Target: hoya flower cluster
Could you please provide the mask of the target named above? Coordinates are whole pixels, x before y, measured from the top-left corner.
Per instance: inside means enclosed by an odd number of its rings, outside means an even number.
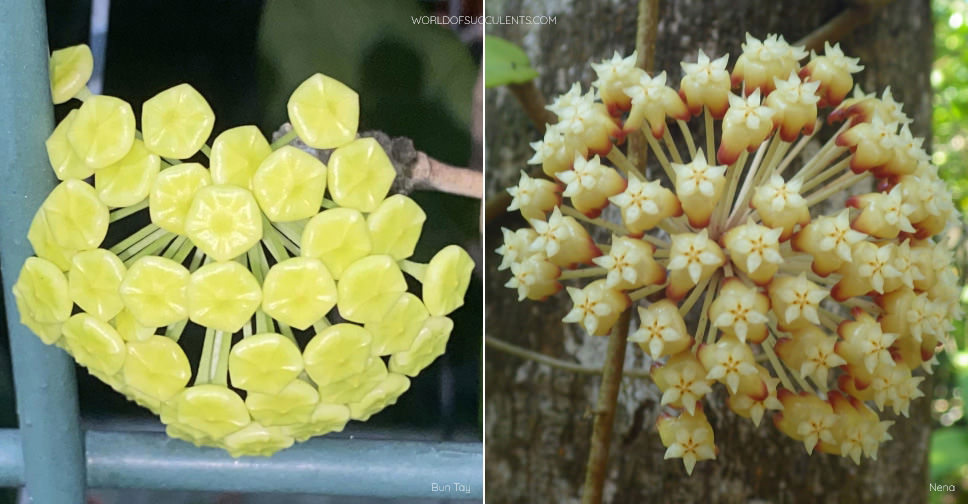
[[[629,337],[653,360],[651,375],[667,407],[657,425],[668,458],[681,458],[690,474],[697,461],[716,458],[714,432],[702,409],[703,400],[719,384],[725,389],[730,410],[758,424],[770,409],[776,427],[806,448],[860,460],[862,456],[875,458],[892,422],[879,417],[886,407],[907,416],[910,401],[922,395],[920,369],[930,373],[935,353],[958,313],[958,277],[945,246],[933,240],[955,216],[951,197],[889,89],[879,97],[854,89],[852,74],[863,68],[833,45],[810,55],[775,35],[761,41],[749,36],[731,71],[727,69],[728,55],[712,60],[700,51],[696,62],[682,62],[683,75],[677,89],[669,85],[665,71],[653,76],[635,66],[635,55],[592,64],[598,78],[586,93],[577,84],[548,107],[559,119],[534,146],[533,164],[540,164],[548,179],[521,176],[509,208],[520,211],[531,227],[504,231],[501,269],[510,269],[508,285],[523,299],[541,300],[559,291],[565,279],[578,282],[566,288],[574,306],[562,320],[580,325],[591,335],[606,335],[624,310],[634,309],[639,318]],[[626,135],[641,130],[664,173],[652,175],[630,161],[622,147]],[[798,155],[821,127],[820,112],[841,128],[804,163]],[[823,201],[860,183],[875,191],[847,198],[845,208],[828,211]],[[609,243],[596,243],[588,229],[598,227],[612,232]],[[696,117],[706,133],[694,140],[688,121]],[[598,217],[609,206],[619,222]]]
[[[227,129],[206,146],[216,118],[205,99],[187,83],[165,90],[144,103],[139,133],[131,105],[116,97],[91,95],[85,88],[92,66],[90,49],[79,46],[55,51],[51,57],[52,94],[56,104],[78,98],[82,104],[67,115],[45,143],[58,183],[35,215],[27,236],[37,256],[26,260],[13,290],[23,323],[48,344],[59,345],[97,377],[160,416],[170,435],[201,445],[221,446],[233,455],[270,454],[300,440],[342,429],[349,419],[364,420],[398,399],[415,376],[443,352],[454,323],[446,315],[462,305],[473,264],[467,253],[457,246],[444,247],[427,265],[410,262],[426,216],[411,198],[387,194],[396,172],[380,145],[371,138],[357,138],[358,95],[345,85],[319,73],[294,90],[287,107],[295,134],[272,146],[254,125]],[[189,323],[204,329],[201,359],[192,365],[178,341]],[[328,163],[285,143],[296,135],[313,148],[334,149]],[[115,222],[130,230],[139,218],[148,225],[121,240],[109,232]],[[408,291],[404,272],[421,282],[420,297]],[[184,161],[202,151],[209,165]]]

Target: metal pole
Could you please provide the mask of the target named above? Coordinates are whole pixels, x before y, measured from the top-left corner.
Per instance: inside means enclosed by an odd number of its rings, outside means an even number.
[[[19,431],[15,429],[0,429],[0,487],[16,487],[23,485],[23,462]]]
[[[49,86],[45,7],[42,0],[0,1],[0,14],[4,27],[0,34],[0,101],[0,171],[3,181],[0,187],[0,218],[3,224],[3,236],[0,242],[0,266],[10,342],[24,466],[23,479],[28,494],[33,502],[45,504],[77,504],[83,502],[86,477],[73,362],[66,353],[56,348],[46,346],[20,323],[11,290],[25,259],[33,253],[26,236],[32,216],[56,182],[46,156],[44,141],[52,129],[52,110]]]
[[[434,442],[387,440],[320,438],[297,444],[270,457],[245,457],[234,459],[222,450],[211,448],[199,448],[159,433],[87,431],[88,482],[91,487],[166,489],[250,492],[281,492],[380,497],[414,497],[448,499],[481,499],[483,495],[482,483],[483,452],[481,443]]]

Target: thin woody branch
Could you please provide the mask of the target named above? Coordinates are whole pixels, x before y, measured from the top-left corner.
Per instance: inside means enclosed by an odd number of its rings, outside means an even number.
[[[430,190],[479,199],[483,199],[483,172],[460,167],[455,167],[439,161],[416,149],[411,139],[404,137],[392,137],[380,131],[367,131],[359,133],[359,137],[372,137],[379,143],[390,159],[397,173],[390,192],[398,194],[408,194],[416,190]],[[317,149],[307,146],[297,138],[289,144],[313,155],[324,162],[328,162],[333,149]],[[273,140],[280,138],[291,130],[291,125],[286,123],[273,134]]]

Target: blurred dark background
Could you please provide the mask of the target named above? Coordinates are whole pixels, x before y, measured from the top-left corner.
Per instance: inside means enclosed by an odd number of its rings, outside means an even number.
[[[351,1],[321,0],[148,0],[135,2],[87,0],[47,0],[49,42],[52,49],[83,43],[91,44],[95,57],[94,91],[121,97],[130,103],[139,117],[142,102],[164,89],[187,81],[205,96],[217,116],[212,138],[226,128],[255,123],[268,138],[286,119],[285,103],[293,88],[313,73],[322,72],[345,83],[360,93],[360,131],[375,130],[412,139],[416,148],[439,160],[458,166],[468,166],[472,159],[472,91],[478,76],[482,47],[481,25],[449,26],[416,24],[412,18],[434,14],[480,15],[482,0],[361,0]],[[476,271],[463,307],[451,315],[456,324],[445,354],[412,381],[411,388],[399,401],[365,423],[351,422],[340,436],[481,441],[482,300],[480,275]],[[480,201],[443,194],[412,193],[429,216],[413,260],[426,261],[445,244],[456,243],[468,248],[476,259],[481,258],[478,222]],[[78,368],[80,402],[84,426],[95,428],[162,430],[159,420]],[[9,347],[5,331],[0,331],[0,427],[16,427]],[[154,497],[121,496],[109,492],[92,496],[98,502],[157,502]],[[255,502],[239,496],[229,498],[212,494],[183,502]],[[13,493],[0,491],[0,503],[14,501]],[[61,105],[55,110],[58,121],[70,108]],[[182,502],[167,494],[164,502]],[[285,502],[324,502],[295,499]]]

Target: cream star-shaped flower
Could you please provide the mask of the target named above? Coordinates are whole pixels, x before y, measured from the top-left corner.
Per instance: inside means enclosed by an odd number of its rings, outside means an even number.
[[[630,289],[646,285],[648,281],[664,275],[664,271],[658,271],[662,268],[652,259],[652,246],[640,240],[627,237],[613,236],[609,253],[593,259],[594,263],[608,270],[606,277],[606,286],[611,288]]]
[[[648,308],[638,307],[640,326],[629,336],[628,340],[637,343],[648,349],[649,354],[654,361],[665,355],[671,354],[670,347],[683,348],[689,344],[690,337],[687,333],[684,322],[675,305],[668,301],[651,304]]]
[[[539,256],[533,256],[518,262],[513,262],[509,265],[513,276],[504,286],[517,289],[519,302],[526,298],[540,300],[556,292],[561,288],[557,280],[561,269]]]
[[[754,359],[749,346],[731,337],[727,337],[712,345],[703,346],[700,350],[700,359],[707,370],[706,379],[715,380],[726,384],[731,393],[737,393],[741,377],[757,374],[758,372],[754,364]]]
[[[519,182],[516,186],[506,189],[513,198],[507,208],[508,211],[520,210],[524,218],[534,218],[543,217],[544,212],[549,210],[559,203],[558,192],[560,188],[557,184],[549,180],[529,177],[522,169]]]
[[[807,279],[805,272],[795,277],[785,276],[777,277],[770,286],[771,297],[774,301],[774,310],[785,324],[791,324],[801,318],[815,324],[820,324],[818,308],[820,302],[830,293]]]
[[[533,255],[543,253],[539,251],[535,252],[530,250],[530,246],[537,238],[537,234],[532,228],[523,228],[513,231],[502,227],[503,243],[495,252],[502,256],[502,261],[498,268],[499,271],[509,269],[513,263],[520,262]]]
[[[816,223],[822,237],[819,242],[820,251],[835,253],[842,261],[851,261],[851,252],[853,245],[865,239],[866,234],[853,230],[850,226],[849,209],[844,209],[835,216],[826,216],[816,219]]]
[[[742,286],[733,290],[727,295],[720,295],[713,302],[710,308],[710,313],[719,313],[712,321],[713,326],[722,329],[731,327],[739,341],[745,342],[751,325],[767,323],[766,313],[757,309],[757,290]]]
[[[561,128],[556,123],[547,128],[543,139],[529,144],[535,154],[527,161],[527,164],[541,164],[547,160],[560,156],[562,152],[566,152],[566,141],[565,136]]]
[[[824,41],[824,53],[823,55],[826,59],[828,64],[851,73],[855,73],[863,70],[864,66],[859,64],[859,58],[851,58],[846,56],[840,47],[838,42],[831,46],[829,41]],[[817,54],[811,50],[811,59],[816,58]]]
[[[597,88],[604,102],[609,103],[625,101],[624,89],[634,85],[638,81],[641,70],[635,64],[637,56],[636,51],[624,59],[616,50],[611,59],[604,60],[600,63],[592,63],[591,66],[598,78],[591,85]]]
[[[729,56],[728,53],[712,61],[700,48],[699,50],[696,64],[683,61],[680,64],[684,75],[683,80],[688,80],[699,86],[718,86],[724,83],[728,86],[729,82],[729,74],[726,68]]]
[[[561,251],[561,247],[564,242],[572,237],[571,228],[566,224],[566,220],[572,218],[563,215],[556,206],[547,221],[532,219],[529,221],[538,236],[531,244],[529,248],[530,252],[542,252],[548,257],[554,256]]]
[[[726,234],[725,243],[726,247],[731,253],[734,262],[748,274],[754,274],[763,264],[778,265],[784,261],[779,249],[779,240],[782,233],[782,229],[768,227],[756,224],[750,218],[747,224],[732,229]],[[738,262],[745,258],[744,263]]]
[[[812,454],[814,447],[821,441],[832,444],[837,444],[833,436],[832,429],[836,421],[835,414],[822,411],[813,411],[808,413],[806,419],[797,425],[797,434],[803,438],[804,445],[808,454]]]
[[[901,273],[893,266],[893,243],[888,243],[880,247],[870,242],[865,241],[857,244],[852,251],[859,276],[869,281],[873,289],[879,293],[884,294],[884,283],[886,279],[900,277]]]
[[[756,189],[754,196],[754,205],[758,209],[778,213],[806,207],[806,201],[800,194],[802,186],[802,181],[795,179],[786,182],[780,175],[772,175],[767,182]]]
[[[773,109],[761,104],[761,96],[760,91],[758,88],[746,98],[732,94],[729,95],[729,109],[724,119],[724,123],[728,121],[733,124],[742,125],[750,131],[754,131],[762,129],[766,123],[770,122],[775,112]]]
[[[703,274],[705,269],[712,270],[721,266],[724,262],[724,256],[719,246],[713,241],[709,239],[707,228],[697,233],[686,233],[673,235],[670,252],[670,259],[667,267],[671,271],[682,270],[686,271],[694,285],[698,283]]]
[[[791,72],[786,79],[774,78],[776,88],[770,95],[770,100],[777,100],[785,105],[801,104],[810,105],[815,104],[820,100],[816,93],[821,83],[818,81],[803,81],[797,76],[796,72]]]
[[[671,386],[663,393],[660,404],[665,405],[678,402],[691,414],[694,413],[696,403],[706,394],[712,391],[708,381],[701,374],[701,367],[688,366],[681,369],[670,371],[670,377]]]
[[[633,177],[628,180],[626,191],[608,198],[611,202],[620,208],[625,221],[636,221],[642,216],[658,216],[660,212],[658,197],[663,188],[657,180],[647,182]]]
[[[628,298],[605,286],[605,280],[597,280],[580,289],[568,286],[567,291],[573,302],[573,307],[562,320],[567,323],[580,323],[589,334],[604,334],[615,323],[619,314],[627,308]]]
[[[671,163],[672,168],[676,175],[676,191],[680,198],[698,194],[708,198],[716,198],[717,192],[721,192],[723,183],[725,179],[726,165],[709,165],[700,148],[692,162],[685,164]]]
[[[573,197],[584,191],[594,191],[598,189],[602,180],[610,173],[614,171],[611,167],[601,165],[599,156],[595,155],[592,159],[586,160],[580,156],[576,156],[571,170],[567,170],[557,173],[556,177],[567,185],[562,195],[569,197]]]
[[[677,431],[675,442],[668,447],[664,455],[664,459],[675,458],[682,458],[686,471],[690,476],[697,461],[704,460],[715,459],[715,454],[714,445],[707,429],[698,428],[691,431],[682,429]]]
[[[816,345],[812,346],[807,346],[804,351],[804,360],[800,368],[800,375],[804,378],[810,376],[814,379],[815,383],[822,384],[827,384],[828,370],[846,364],[845,360],[835,353],[836,338],[825,338],[818,341]]]

